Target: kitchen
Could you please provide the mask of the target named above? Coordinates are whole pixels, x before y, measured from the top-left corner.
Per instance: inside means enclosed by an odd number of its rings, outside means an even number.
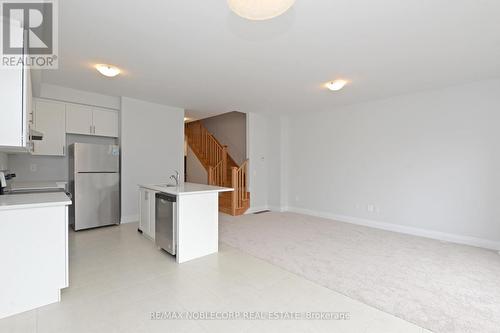
[[[232,189],[196,184],[185,183],[183,175],[174,170],[183,170],[184,122],[184,110],[124,97],[116,97],[37,82],[37,97],[33,97],[31,71],[23,68],[21,76],[2,76],[0,95],[3,103],[9,102],[9,107],[2,108],[2,122],[0,126],[0,180],[2,192],[0,199],[0,249],[2,263],[10,275],[0,277],[0,294],[5,295],[0,302],[0,318],[61,301],[62,290],[71,286],[70,233],[99,229],[106,230],[122,223],[139,223],[138,230],[144,238],[156,243],[159,251],[172,256],[180,263],[218,252],[218,193]],[[146,144],[166,138],[172,144],[160,153],[159,146]],[[158,213],[155,202],[170,202]],[[145,207],[143,193],[151,195]],[[18,90],[12,93],[13,86]]]
[[[500,132],[497,125],[500,121],[500,1],[372,1],[226,0],[222,1],[4,0],[0,2],[0,319],[0,332],[118,332],[122,333],[169,332],[499,332],[500,322],[500,208],[496,203],[500,193]]]

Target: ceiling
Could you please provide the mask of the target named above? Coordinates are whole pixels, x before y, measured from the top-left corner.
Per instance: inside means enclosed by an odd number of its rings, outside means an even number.
[[[44,82],[118,96],[127,96],[184,108],[198,112],[212,114],[236,110],[244,112],[301,112],[333,110],[335,106],[362,102],[412,92],[448,86],[500,76],[500,0],[333,0],[323,1],[297,0],[292,10],[275,20],[261,22],[247,21],[230,12],[225,0],[154,0],[140,1],[110,0],[59,0],[59,70],[46,70],[41,77]],[[101,76],[91,67],[96,63],[111,63],[123,69],[125,74],[111,80]],[[329,92],[322,87],[323,82],[337,78],[345,78],[353,81],[341,92]]]

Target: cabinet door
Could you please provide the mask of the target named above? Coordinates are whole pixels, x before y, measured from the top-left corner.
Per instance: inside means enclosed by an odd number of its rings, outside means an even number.
[[[0,122],[0,146],[13,147],[21,147],[24,145],[23,138],[23,67],[14,68],[1,69],[0,78],[0,113],[1,117]],[[19,43],[23,44],[23,31],[22,27],[11,24],[11,36]],[[0,18],[0,24],[3,22]]]
[[[118,112],[110,110],[94,109],[93,112],[93,118],[94,134],[99,136],[114,137],[118,137]]]
[[[149,235],[150,225],[149,226],[150,216],[149,192],[146,189],[140,188],[139,191],[140,196],[139,201],[140,214],[139,219],[139,228],[145,235]]]
[[[65,156],[65,105],[66,104],[48,101],[36,101],[35,104],[34,120],[33,127],[35,129],[43,134],[43,141],[33,141],[33,155]]]
[[[32,90],[31,73],[30,68],[24,68],[24,85],[23,90],[24,88],[23,99],[23,116],[26,118],[24,124],[25,132],[24,136],[24,140],[26,143],[27,151],[32,153],[32,145],[30,131],[32,127],[34,118],[33,114],[34,110]]]
[[[92,134],[92,108],[83,105],[67,104],[66,109],[66,132],[73,134],[83,134],[87,135]]]
[[[149,235],[154,241],[155,239],[155,231],[156,233],[155,225],[155,221],[156,215],[155,211],[156,199],[156,191],[149,191],[149,199],[150,197],[149,204],[149,210],[150,210],[149,215],[149,219],[150,221],[149,226],[150,226],[149,230]]]

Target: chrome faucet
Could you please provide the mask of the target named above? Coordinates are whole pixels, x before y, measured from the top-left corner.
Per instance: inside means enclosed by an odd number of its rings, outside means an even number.
[[[176,183],[176,186],[179,186],[180,180],[180,175],[178,171],[177,170],[173,170],[175,171],[175,175],[171,175],[170,178],[170,179],[174,179]]]

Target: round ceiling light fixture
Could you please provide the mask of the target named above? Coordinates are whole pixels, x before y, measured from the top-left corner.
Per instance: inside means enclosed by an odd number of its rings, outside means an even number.
[[[294,5],[295,0],[228,0],[228,4],[231,10],[238,15],[246,19],[253,20],[266,20],[274,18],[281,15],[290,9]]]
[[[118,67],[106,64],[98,64],[96,65],[95,66],[96,70],[98,71],[103,75],[109,77],[114,77],[118,75],[121,71]]]
[[[326,86],[329,90],[334,91],[338,91],[342,89],[348,83],[346,80],[338,79],[337,80],[331,81],[326,83]]]

